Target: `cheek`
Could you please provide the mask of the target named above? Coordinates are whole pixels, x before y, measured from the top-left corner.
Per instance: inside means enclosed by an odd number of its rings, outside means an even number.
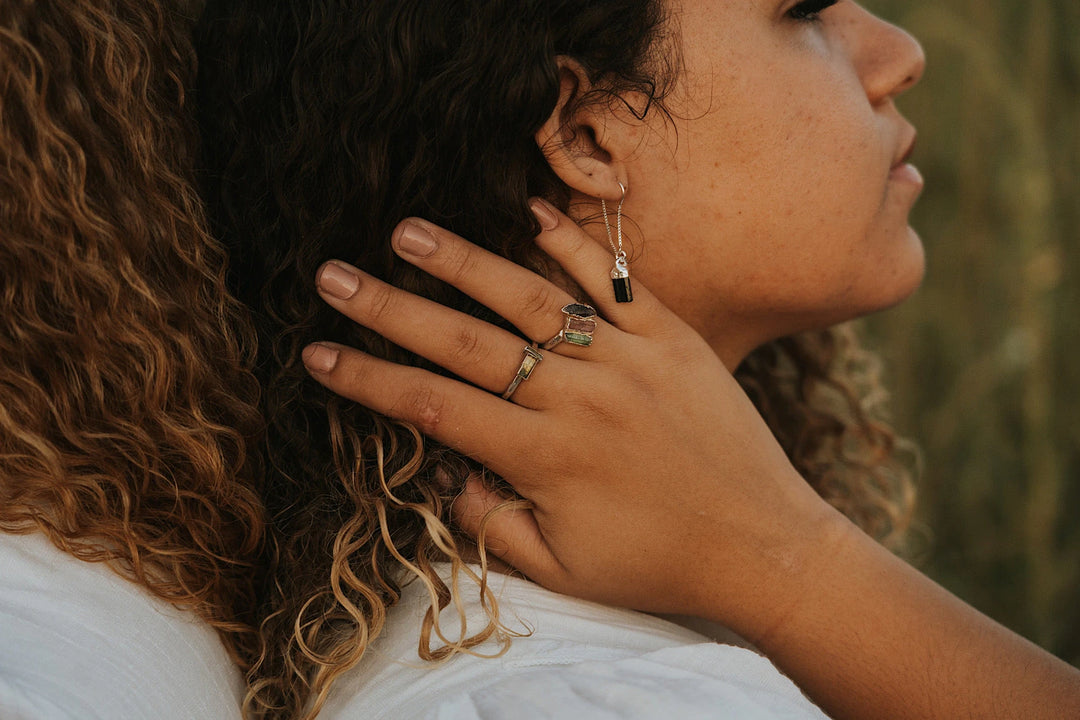
[[[905,278],[921,278],[919,244],[910,240],[905,212],[893,212],[888,203],[888,168],[893,152],[886,122],[874,113],[857,78],[843,69],[819,64],[783,78],[776,68],[763,68],[757,76],[739,75],[739,86],[713,99],[713,110],[679,124],[675,154],[658,153],[649,178],[670,177],[655,186],[645,235],[652,247],[646,250],[642,270],[655,275],[656,290],[690,306],[718,301],[747,312],[812,311],[841,305],[858,312],[890,304],[914,286],[906,280],[905,289],[878,287],[882,274],[903,265]]]
[[[864,98],[837,93],[833,96],[816,97],[813,103],[780,102],[766,118],[755,139],[734,145],[735,156],[731,158],[732,175],[725,184],[743,207],[754,209],[753,215],[778,234],[797,232],[821,232],[822,227],[855,224],[873,214],[882,199],[887,172],[875,119]]]
[[[827,282],[832,271],[843,276],[848,255],[857,260],[862,240],[872,231],[884,197],[887,164],[880,159],[881,151],[875,142],[873,124],[860,117],[846,117],[809,107],[794,113],[788,104],[784,121],[764,125],[752,140],[748,135],[728,148],[725,161],[714,172],[704,204],[713,203],[709,212],[710,224],[720,230],[722,244],[732,248],[730,260],[741,276],[757,280],[778,278],[795,292],[805,293],[807,284]]]

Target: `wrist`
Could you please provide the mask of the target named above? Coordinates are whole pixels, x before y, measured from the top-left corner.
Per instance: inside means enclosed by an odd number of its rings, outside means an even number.
[[[726,554],[725,562],[709,563],[701,577],[698,615],[723,624],[763,650],[787,629],[797,617],[813,610],[806,607],[806,599],[816,594],[815,588],[831,574],[831,567],[845,547],[862,539],[873,543],[845,517],[815,494],[800,477],[799,482],[805,491],[796,493],[786,512],[777,507],[766,522],[757,522],[732,543],[722,543],[720,550]]]

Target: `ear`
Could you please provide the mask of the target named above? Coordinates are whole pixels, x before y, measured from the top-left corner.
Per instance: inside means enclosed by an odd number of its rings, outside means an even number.
[[[553,112],[534,137],[552,169],[568,187],[588,196],[617,202],[623,195],[619,184],[627,185],[627,171],[625,160],[638,144],[637,134],[625,118],[618,117],[612,108],[618,103],[598,102],[577,102],[593,88],[584,70],[579,63],[568,57],[559,57],[560,95]]]

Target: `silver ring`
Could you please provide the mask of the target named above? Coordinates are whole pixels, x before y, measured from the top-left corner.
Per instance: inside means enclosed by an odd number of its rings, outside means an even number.
[[[597,326],[596,320],[597,314],[595,308],[583,303],[571,303],[561,309],[564,315],[564,327],[553,337],[541,345],[542,349],[549,350],[563,342],[583,347],[589,347],[593,341],[593,333]]]
[[[505,400],[509,400],[522,382],[528,379],[534,369],[543,359],[543,355],[532,346],[525,346],[523,359],[514,378],[501,396]]]

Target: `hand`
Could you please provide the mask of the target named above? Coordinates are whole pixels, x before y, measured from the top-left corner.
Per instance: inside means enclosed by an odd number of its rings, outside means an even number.
[[[970,608],[877,545],[817,497],[795,472],[753,406],[705,342],[636,282],[633,304],[615,304],[607,274],[612,258],[568,219],[556,213],[536,242],[581,286],[603,315],[589,348],[558,344],[507,402],[500,398],[521,362],[525,342],[508,332],[401,291],[337,262],[320,270],[320,291],[335,308],[393,341],[452,371],[472,385],[321,342],[303,354],[314,377],[334,391],[390,416],[416,424],[426,434],[470,455],[507,479],[532,508],[487,515],[505,499],[472,482],[454,505],[455,520],[474,536],[486,532],[489,549],[540,583],[559,592],[648,611],[681,613],[718,620],[755,644],[834,718],[1063,718],[1080,706],[1080,673]],[[538,276],[428,223],[412,220],[399,224],[392,243],[402,257],[485,303],[535,341],[544,342],[563,326],[562,306],[577,299]]]
[[[601,313],[589,348],[563,342],[552,349],[508,401],[500,398],[521,363],[526,342],[509,332],[395,288],[335,260],[320,269],[319,290],[328,303],[357,322],[449,370],[473,385],[385,361],[339,345],[317,343],[304,352],[312,376],[334,391],[382,413],[417,425],[422,432],[475,458],[507,480],[532,507],[485,516],[506,499],[472,481],[454,505],[455,521],[473,536],[485,532],[488,549],[536,581],[559,592],[648,611],[684,613],[720,620],[752,640],[782,620],[797,593],[776,593],[781,582],[791,585],[835,534],[836,515],[799,477],[748,398],[706,342],[636,281],[633,303],[616,304],[608,275],[612,256],[567,218],[544,203],[550,219],[536,242],[577,282]],[[541,277],[422,220],[406,220],[395,232],[392,245],[401,257],[479,300],[537,342],[545,342],[563,328],[562,306],[580,300]]]

